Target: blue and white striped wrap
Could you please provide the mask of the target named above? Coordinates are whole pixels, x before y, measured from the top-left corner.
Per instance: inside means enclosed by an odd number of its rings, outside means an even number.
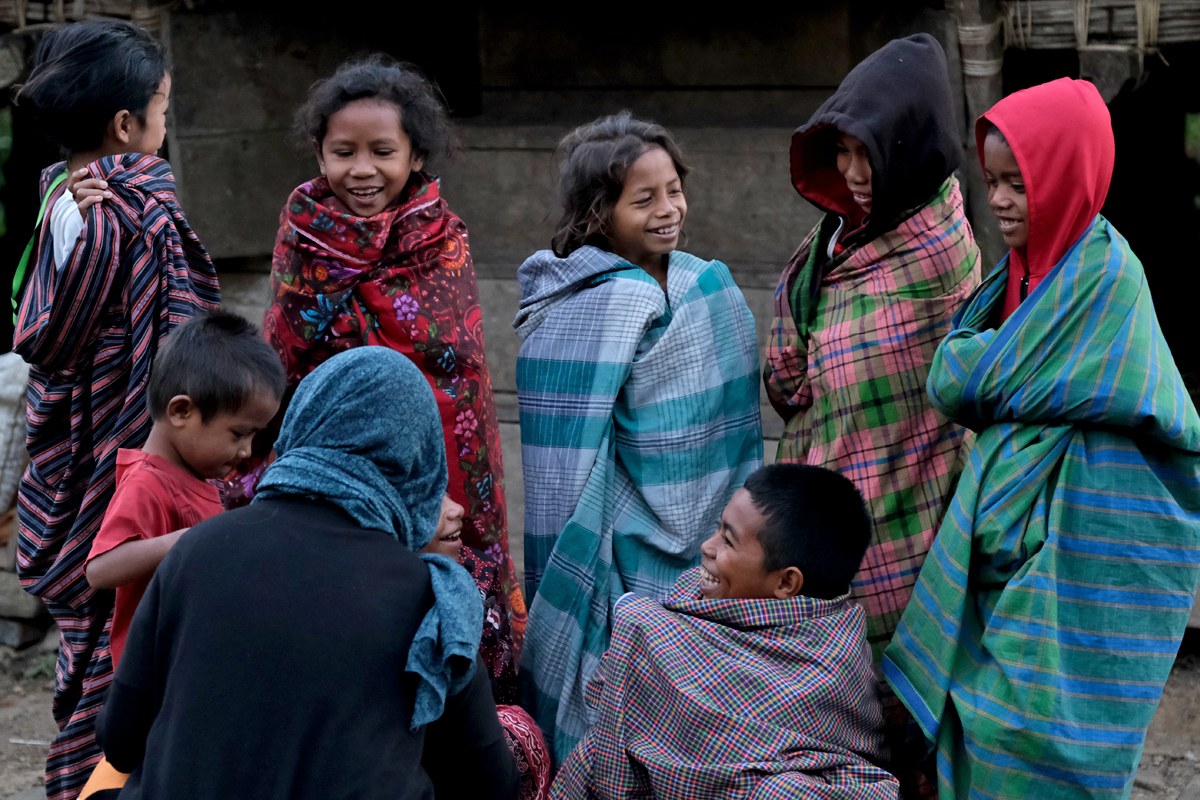
[[[527,260],[518,273],[523,299],[514,327],[523,341],[517,368],[525,491],[525,565],[528,597],[532,599],[521,669],[533,679],[525,698],[559,763],[594,722],[583,692],[610,639],[613,604],[627,590],[650,598],[664,595],[683,571],[699,562],[699,545],[710,535],[730,497],[763,462],[758,380],[759,366],[753,317],[726,266],[678,252],[670,254],[666,294],[644,270],[589,245],[562,260],[543,250]]]

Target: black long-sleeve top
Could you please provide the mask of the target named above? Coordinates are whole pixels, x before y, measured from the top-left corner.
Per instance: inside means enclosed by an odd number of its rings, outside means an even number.
[[[112,766],[132,773],[121,798],[291,798],[516,798],[518,789],[517,766],[503,739],[485,670],[479,668],[467,689],[448,699],[444,716],[414,734],[409,731],[416,681],[404,673],[409,645],[434,597],[427,569],[418,557],[384,533],[365,529],[332,505],[294,500],[260,502],[210,519],[185,534],[161,563],[134,616],[123,657],[98,722],[97,734]]]

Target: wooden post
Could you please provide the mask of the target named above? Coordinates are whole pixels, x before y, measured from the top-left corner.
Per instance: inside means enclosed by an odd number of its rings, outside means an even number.
[[[967,177],[966,198],[968,216],[983,257],[983,272],[985,276],[1008,251],[987,201],[987,188],[983,178],[974,133],[975,121],[1002,98],[1002,82],[1003,44],[999,34],[1000,22],[994,0],[957,0],[956,4],[967,123],[964,165]]]

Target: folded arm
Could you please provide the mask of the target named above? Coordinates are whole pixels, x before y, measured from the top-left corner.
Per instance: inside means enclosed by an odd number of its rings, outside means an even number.
[[[89,560],[86,565],[85,572],[89,584],[95,588],[110,589],[139,580],[153,573],[171,548],[188,527],[163,536],[150,539],[139,539],[128,541]]]
[[[662,299],[655,304],[655,291],[661,298],[661,290],[634,280],[615,278],[580,292],[555,310],[522,345],[517,367],[525,493],[526,583],[532,597],[558,536],[572,517],[596,462],[597,454],[611,427],[616,398],[630,375],[638,344],[661,311]]]

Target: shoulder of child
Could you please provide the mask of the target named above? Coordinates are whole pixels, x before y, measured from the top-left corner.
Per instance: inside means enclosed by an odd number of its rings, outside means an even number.
[[[126,542],[137,539],[150,539],[170,533],[178,529],[173,496],[161,474],[152,468],[147,468],[144,462],[132,462],[119,471],[116,488],[91,547],[89,558],[93,558]]]

